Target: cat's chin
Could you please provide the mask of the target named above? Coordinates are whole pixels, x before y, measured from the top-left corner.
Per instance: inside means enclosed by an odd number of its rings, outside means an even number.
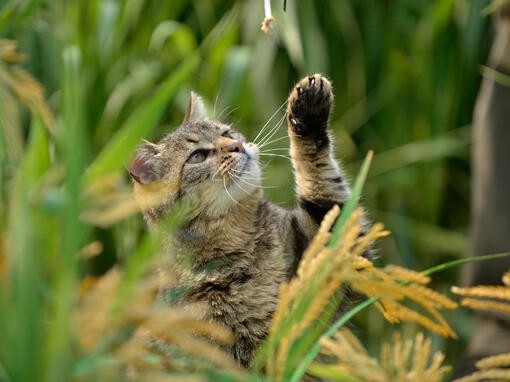
[[[220,217],[232,212],[232,209],[239,208],[245,209],[252,207],[256,208],[257,203],[263,196],[261,184],[261,171],[257,160],[248,155],[245,161],[240,162],[236,170],[235,178],[225,173],[225,177],[217,179],[211,183],[203,185],[199,204],[203,213],[210,217]]]
[[[242,144],[245,151],[245,152],[250,159],[259,161],[258,160],[259,158],[259,150],[258,146],[254,143],[248,142],[249,143],[244,143]]]

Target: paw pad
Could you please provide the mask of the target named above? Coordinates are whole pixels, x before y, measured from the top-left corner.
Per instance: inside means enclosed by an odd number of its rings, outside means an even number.
[[[306,134],[306,131],[315,130],[324,130],[327,125],[327,121],[333,101],[333,96],[331,84],[326,78],[319,74],[315,74],[304,78],[295,86],[288,99],[288,123],[302,134]]]

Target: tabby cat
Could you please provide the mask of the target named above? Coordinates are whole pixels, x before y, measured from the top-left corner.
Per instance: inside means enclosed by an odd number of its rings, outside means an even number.
[[[303,78],[293,89],[287,102],[287,119],[291,159],[294,170],[298,206],[292,210],[286,210],[264,199],[258,145],[246,141],[244,136],[229,125],[205,118],[202,100],[193,93],[187,114],[181,126],[155,144],[147,142],[140,147],[129,169],[134,182],[135,192],[141,199],[150,197],[153,187],[163,188],[164,194],[158,205],[146,207],[143,212],[148,225],[156,227],[158,222],[178,201],[186,198],[191,210],[189,217],[180,229],[168,241],[168,245],[178,249],[177,259],[189,266],[176,266],[162,270],[163,280],[161,291],[163,297],[180,286],[183,291],[175,303],[181,305],[205,319],[220,323],[231,329],[235,336],[235,343],[227,350],[243,365],[248,365],[255,350],[268,333],[268,327],[278,301],[279,285],[293,276],[304,250],[316,232],[325,213],[335,204],[342,206],[349,198],[350,190],[337,163],[333,158],[331,140],[327,132],[328,120],[333,101],[332,87],[328,79],[319,74]]]

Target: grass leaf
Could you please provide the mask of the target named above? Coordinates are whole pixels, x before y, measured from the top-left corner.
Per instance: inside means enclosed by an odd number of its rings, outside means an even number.
[[[367,177],[370,166],[373,156],[373,152],[369,151],[367,154],[359,173],[353,186],[351,195],[348,201],[344,204],[339,218],[333,229],[333,232],[331,240],[329,244],[330,247],[334,247],[338,242],[340,238],[342,228],[345,223],[358,204],[364,183]]]
[[[85,172],[84,177],[84,182],[89,183],[108,173],[121,170],[132,154],[135,148],[143,137],[147,137],[156,126],[171,98],[174,97],[184,82],[188,80],[196,71],[200,62],[200,56],[197,52],[188,57],[179,67],[176,71],[171,74],[148,100],[137,108]]]

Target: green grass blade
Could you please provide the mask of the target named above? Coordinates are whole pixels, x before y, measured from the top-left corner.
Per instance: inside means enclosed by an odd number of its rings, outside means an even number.
[[[378,176],[384,175],[390,172],[418,163],[422,163],[435,161],[454,156],[466,151],[470,143],[470,137],[464,136],[465,128],[460,128],[455,132],[461,134],[455,135],[445,135],[421,141],[416,141],[391,149],[378,153],[376,159],[371,167],[370,176],[372,178]]]
[[[505,253],[501,253],[497,254],[486,255],[475,257],[464,258],[451,261],[429,268],[420,273],[427,276],[447,269],[453,267],[469,263],[478,262],[489,260],[502,258],[510,256],[510,252]]]
[[[347,372],[335,369],[323,364],[317,363],[312,363],[308,369],[310,375],[324,379],[328,381],[351,382],[366,382],[366,380],[349,374]]]
[[[369,151],[361,168],[352,190],[352,193],[348,201],[344,205],[341,212],[340,216],[333,229],[332,237],[329,244],[329,247],[334,247],[338,242],[341,236],[341,231],[343,226],[347,220],[358,204],[359,198],[361,194],[363,186],[367,176],[373,156],[373,152]]]
[[[333,297],[323,311],[317,318],[302,334],[294,343],[289,351],[288,359],[285,365],[285,369],[282,378],[287,381],[295,373],[296,367],[300,364],[302,360],[308,353],[310,348],[319,341],[328,326],[338,311],[346,290],[341,289]]]
[[[487,66],[482,65],[480,68],[480,72],[484,78],[486,78],[494,82],[506,87],[510,87],[510,76],[500,71],[494,69]]]
[[[497,11],[502,7],[509,3],[510,1],[510,0],[495,0],[491,2],[489,2],[491,3],[481,10],[481,14],[484,16],[488,16],[493,13]]]
[[[329,338],[352,318],[358,313],[378,300],[379,297],[375,296],[361,303],[349,311],[333,324],[326,332],[323,336],[319,338],[300,363],[297,367],[289,382],[296,382],[300,381],[303,376],[308,368],[315,358],[319,353],[322,346],[320,342],[321,338]]]
[[[124,308],[128,307],[128,303],[134,292],[138,281],[143,277],[153,264],[152,259],[156,256],[160,256],[159,259],[173,261],[172,248],[162,247],[162,243],[177,230],[186,220],[189,215],[190,208],[185,197],[174,206],[170,212],[158,225],[158,229],[145,236],[135,251],[129,258],[125,266],[119,294],[114,309],[115,313],[121,312]]]
[[[29,141],[15,176],[11,190],[7,228],[7,255],[9,278],[5,280],[7,288],[0,291],[0,361],[3,371],[12,381],[38,380],[42,368],[43,338],[45,323],[41,318],[45,315],[45,307],[41,300],[41,286],[43,282],[43,269],[42,265],[47,241],[45,235],[46,222],[34,204],[31,195],[39,180],[49,167],[48,133],[38,116],[33,115]]]
[[[82,52],[78,46],[70,44],[64,46],[62,50],[62,123],[57,130],[58,141],[62,148],[62,161],[65,167],[65,187],[62,195],[64,206],[59,212],[59,225],[53,235],[61,237],[55,258],[59,265],[52,274],[51,287],[52,296],[50,310],[49,325],[47,323],[45,356],[46,364],[45,380],[66,380],[69,375],[73,358],[72,345],[72,333],[73,329],[70,317],[77,296],[78,288],[79,264],[77,256],[85,241],[85,228],[79,219],[81,208],[81,192],[80,179],[84,168],[90,141],[86,139],[84,111]]]
[[[252,364],[252,370],[257,370],[262,367],[265,359],[273,356],[279,344],[279,340],[287,334],[288,330],[293,327],[293,322],[299,321],[307,311],[309,304],[317,294],[322,281],[327,275],[326,263],[324,267],[318,270],[316,276],[312,281],[309,287],[306,291],[294,304],[291,315],[282,322],[281,329],[267,340],[265,344],[258,352]],[[334,228],[332,238],[328,246],[334,246],[341,238],[343,225],[358,204],[359,197],[365,180],[367,176],[373,154],[370,150],[367,156],[354,185],[352,194],[349,200],[344,206],[339,219]],[[286,365],[286,369],[292,372],[295,364],[299,362],[308,347],[312,343],[317,343],[320,337],[320,333],[315,330],[307,330],[296,342],[288,356],[294,360]],[[337,306],[339,304],[332,304]]]
[[[239,12],[239,6],[233,6],[215,26],[203,41],[200,47],[185,60],[179,66],[162,84],[149,99],[135,110],[116,134],[110,140],[84,174],[83,179],[87,184],[106,174],[122,169],[132,155],[135,148],[143,137],[147,137],[156,126],[169,103],[185,83],[189,82],[196,73],[200,65],[202,58],[221,44],[223,35],[234,23]]]
[[[196,52],[179,66],[179,68],[168,77],[149,100],[136,109],[131,116],[111,140],[85,172],[84,177],[85,182],[89,183],[108,173],[117,171],[123,167],[132,154],[134,149],[143,137],[148,136],[151,130],[155,128],[170,100],[178,91],[184,82],[190,79],[198,67],[200,62],[200,55]]]
[[[502,253],[500,254],[486,255],[477,257],[461,259],[452,261],[436,266],[430,268],[421,272],[424,275],[430,275],[447,269],[456,266],[468,263],[488,260],[506,257],[510,256],[510,253]],[[379,299],[379,296],[375,296],[358,305],[349,311],[333,324],[322,337],[329,338],[339,329],[359,312],[371,305]],[[320,338],[313,346],[297,367],[289,381],[294,382],[300,381],[310,365],[321,350]]]

